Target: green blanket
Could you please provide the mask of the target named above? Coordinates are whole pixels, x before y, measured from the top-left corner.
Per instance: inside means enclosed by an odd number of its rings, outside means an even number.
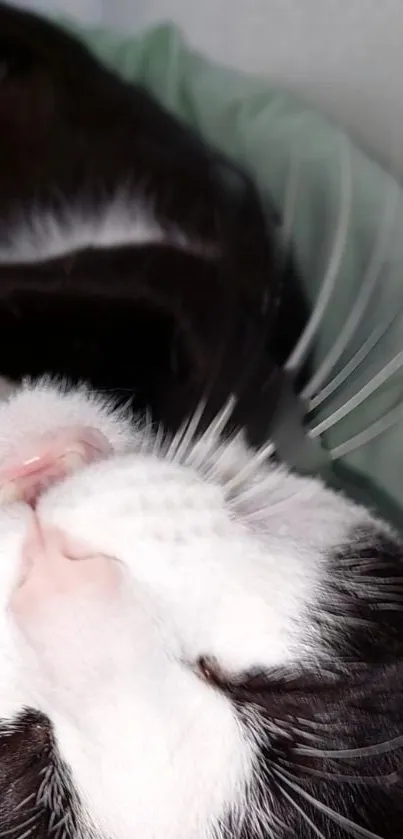
[[[271,87],[268,80],[246,76],[212,63],[187,47],[175,26],[163,25],[127,39],[106,29],[83,29],[64,22],[108,65],[128,80],[140,80],[168,107],[230,156],[246,165],[267,197],[285,212],[287,237],[289,233],[311,309],[324,295],[324,280],[334,286],[314,341],[315,366],[318,371],[337,340],[343,352],[325,381],[362,356],[361,363],[331,396],[310,413],[307,397],[308,422],[312,429],[329,416],[339,421],[321,431],[320,439],[322,454],[312,468],[368,503],[374,502],[403,529],[403,365],[403,308],[402,304],[403,228],[403,193],[397,180],[384,171],[336,127],[292,97]],[[359,404],[345,416],[333,414],[372,380],[379,384],[386,364],[393,375],[369,397],[364,389],[357,400]],[[388,427],[380,433],[379,420],[386,415]],[[357,306],[362,311],[365,302],[364,316],[356,323]],[[359,436],[362,432],[373,435],[369,443]],[[294,465],[303,466],[303,453]]]

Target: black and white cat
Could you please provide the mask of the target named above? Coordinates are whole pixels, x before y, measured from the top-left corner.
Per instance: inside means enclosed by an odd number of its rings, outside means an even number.
[[[225,429],[226,420],[244,428],[255,443],[265,438],[282,380],[281,368],[305,318],[290,275],[278,270],[274,228],[268,232],[255,191],[247,179],[159,108],[142,90],[125,84],[99,65],[80,44],[50,24],[11,7],[0,5],[0,371],[14,379],[47,372],[90,383],[91,390],[70,390],[47,384],[19,387],[0,407],[0,836],[21,839],[160,839],[401,839],[403,819],[402,760],[403,736],[403,545],[387,526],[314,480],[298,479]],[[210,408],[177,431],[203,397]],[[234,409],[208,424],[234,391]],[[120,405],[132,397],[138,423]]]
[[[223,442],[219,435],[228,417],[223,413],[201,437],[194,434],[195,420],[173,437],[155,436],[151,429],[90,392],[42,383],[19,388],[0,405],[0,832],[2,836],[75,839],[211,839],[348,839],[399,839],[403,821],[403,545],[387,527],[316,480],[299,478],[248,448],[240,436]]]

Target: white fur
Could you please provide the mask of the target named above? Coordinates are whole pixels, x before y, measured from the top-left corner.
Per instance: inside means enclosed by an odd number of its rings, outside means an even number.
[[[0,243],[0,263],[29,263],[49,260],[89,248],[104,249],[115,247],[143,245],[171,245],[188,252],[203,253],[206,257],[214,255],[212,248],[200,242],[192,241],[176,228],[165,229],[157,221],[151,209],[144,204],[140,204],[122,191],[114,200],[110,200],[96,211],[84,206],[71,207],[57,214],[35,210],[15,219],[7,231],[7,240]]]
[[[7,377],[0,376],[0,403],[8,399],[8,398],[17,387],[16,383],[6,378]]]
[[[18,504],[0,511],[0,544],[3,558],[0,573],[0,671],[9,675],[0,685],[0,716],[14,717],[24,704],[40,709],[52,719],[60,753],[67,762],[83,804],[83,820],[111,839],[208,839],[229,812],[239,813],[253,772],[255,747],[228,699],[200,677],[197,667],[200,656],[214,657],[222,670],[235,677],[255,667],[268,669],[316,658],[319,640],[312,617],[327,576],[326,552],[345,539],[350,526],[370,520],[367,513],[325,489],[319,481],[298,478],[249,451],[240,437],[227,445],[218,440],[219,423],[196,444],[186,432],[167,444],[154,439],[146,429],[130,431],[127,420],[84,390],[68,394],[43,383],[39,388],[27,387],[0,406],[0,457],[10,445],[17,451],[21,436],[72,424],[92,424],[108,436],[117,453],[107,461],[92,465],[44,493],[38,507],[39,518],[117,560],[121,584],[102,604],[90,590],[55,596],[45,609],[32,647],[32,629],[17,629],[8,607],[27,523],[27,508]]]
[[[146,430],[134,429],[127,412],[123,409],[117,409],[113,404],[93,393],[84,385],[72,391],[64,384],[53,387],[48,377],[44,377],[36,383],[27,380],[22,387],[4,382],[4,394],[0,399],[0,463],[7,458],[18,458],[21,444],[30,438],[50,431],[77,425],[90,426],[100,430],[109,441],[114,451],[119,454],[133,449],[134,443],[143,443]]]

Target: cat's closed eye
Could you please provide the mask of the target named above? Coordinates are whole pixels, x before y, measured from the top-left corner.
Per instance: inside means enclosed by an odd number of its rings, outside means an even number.
[[[198,676],[206,682],[218,688],[222,688],[228,684],[228,678],[221,668],[218,661],[215,658],[207,656],[202,656],[197,660],[195,669]]]
[[[266,673],[258,668],[245,671],[235,672],[231,672],[225,669],[215,657],[206,655],[199,657],[196,663],[195,671],[199,678],[230,696],[236,698],[238,693],[242,699],[243,692],[251,696],[267,690],[268,684],[268,677]]]

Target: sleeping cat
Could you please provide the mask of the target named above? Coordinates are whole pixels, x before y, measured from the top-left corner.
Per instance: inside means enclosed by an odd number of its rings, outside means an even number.
[[[14,379],[45,374],[65,376],[71,381],[86,381],[94,388],[126,400],[134,395],[137,410],[144,408],[155,421],[174,431],[202,399],[206,400],[206,424],[233,391],[237,393],[237,420],[257,442],[265,438],[285,374],[281,369],[305,322],[306,311],[292,268],[280,251],[279,221],[263,212],[261,199],[249,176],[162,108],[143,87],[125,82],[101,65],[77,39],[41,18],[0,2],[0,372]]]
[[[148,425],[87,390],[43,382],[18,388],[0,407],[0,720],[0,836],[77,839],[297,839],[400,839],[403,821],[403,545],[386,525],[313,479],[298,478],[267,460],[266,451],[252,452],[239,435],[224,442],[221,435],[232,409],[231,404],[201,436],[196,416],[175,436],[155,435]]]
[[[41,385],[19,389],[0,408],[0,556],[0,835],[12,839],[160,839],[398,839],[402,831],[402,544],[386,526],[315,481],[297,478],[250,450],[242,437],[221,441],[226,422],[243,427],[256,442],[265,438],[283,379],[281,366],[305,319],[291,274],[278,269],[274,228],[267,229],[258,197],[248,178],[159,108],[144,91],[121,82],[97,63],[76,40],[34,16],[0,4],[0,355],[3,373],[15,378],[49,372],[88,382],[111,397],[109,403],[93,393]],[[210,407],[171,438],[153,427],[176,431],[203,395]],[[133,414],[118,405],[134,395],[134,408],[152,419],[133,426]],[[208,425],[233,390],[236,404]]]

